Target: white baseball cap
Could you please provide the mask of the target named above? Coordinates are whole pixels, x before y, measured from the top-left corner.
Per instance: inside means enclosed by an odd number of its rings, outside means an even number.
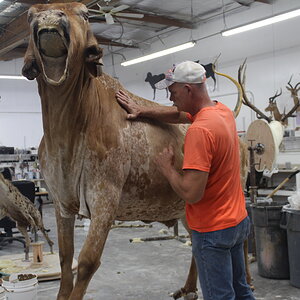
[[[162,80],[155,84],[156,89],[164,89],[176,82],[181,83],[191,83],[189,84],[201,83],[205,82],[206,78],[206,74],[205,76],[206,71],[204,67],[200,64],[192,61],[187,61],[180,63],[171,69],[167,71],[165,79]]]

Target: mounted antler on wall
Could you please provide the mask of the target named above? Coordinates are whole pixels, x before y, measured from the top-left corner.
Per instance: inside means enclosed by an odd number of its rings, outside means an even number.
[[[271,118],[267,116],[256,107],[249,101],[247,96],[246,93],[245,88],[246,70],[246,58],[241,66],[240,64],[240,66],[238,72],[238,81],[240,85],[242,90],[243,104],[249,107],[254,111],[256,112],[257,118],[261,118],[266,120],[269,124],[272,120]]]
[[[288,86],[286,86],[287,90],[290,91],[291,95],[292,99],[293,97],[294,104],[293,108],[283,117],[281,121],[284,122],[287,118],[291,117],[294,112],[300,110],[300,105],[299,101],[298,92],[300,89],[300,82],[298,82],[294,87],[291,85],[292,75],[288,83]]]

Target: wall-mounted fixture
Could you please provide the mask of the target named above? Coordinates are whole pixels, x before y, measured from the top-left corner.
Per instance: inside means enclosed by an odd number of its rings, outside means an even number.
[[[299,16],[300,16],[300,9],[299,9],[276,15],[272,17],[266,18],[265,19],[253,22],[243,25],[230,29],[221,32],[222,36],[228,36],[236,34],[254,29],[269,25],[286,20]]]
[[[122,66],[127,66],[150,60],[163,56],[180,51],[193,47],[195,45],[195,41],[192,41],[187,43],[160,51],[144,56],[132,60],[126,61],[121,63]]]

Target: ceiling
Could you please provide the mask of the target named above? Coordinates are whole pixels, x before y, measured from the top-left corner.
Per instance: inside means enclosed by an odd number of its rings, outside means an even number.
[[[238,13],[246,9],[252,5],[266,5],[271,4],[273,0],[109,0],[99,0],[95,1],[87,0],[80,1],[92,9],[98,9],[97,2],[103,7],[107,5],[115,7],[122,5],[130,6],[121,13],[136,13],[143,14],[142,18],[114,17],[114,24],[107,24],[104,16],[90,18],[90,23],[99,43],[102,47],[106,48],[105,52],[108,53],[113,49],[130,48],[138,48],[145,49],[154,41],[183,28],[191,29],[196,27],[201,23],[213,18],[222,18],[224,13]],[[0,0],[0,61],[15,59],[23,56],[27,47],[29,32],[27,21],[27,11],[31,5],[39,3],[72,2],[67,0],[44,0],[40,1],[32,0],[17,0],[13,1],[5,0]]]

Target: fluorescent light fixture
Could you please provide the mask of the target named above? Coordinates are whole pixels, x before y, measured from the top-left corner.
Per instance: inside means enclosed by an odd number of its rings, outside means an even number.
[[[144,56],[132,60],[126,61],[121,63],[122,66],[127,66],[138,63],[146,61],[157,58],[163,56],[180,51],[193,47],[195,44],[195,42],[193,41],[181,45],[170,48]]]
[[[20,75],[0,75],[0,79],[6,79],[21,80],[29,80],[25,77]]]
[[[259,21],[240,26],[232,29],[226,30],[222,32],[222,36],[228,36],[236,34],[254,29],[273,24],[279,22],[289,19],[299,16],[300,16],[300,8],[296,10],[292,11],[281,14]]]

